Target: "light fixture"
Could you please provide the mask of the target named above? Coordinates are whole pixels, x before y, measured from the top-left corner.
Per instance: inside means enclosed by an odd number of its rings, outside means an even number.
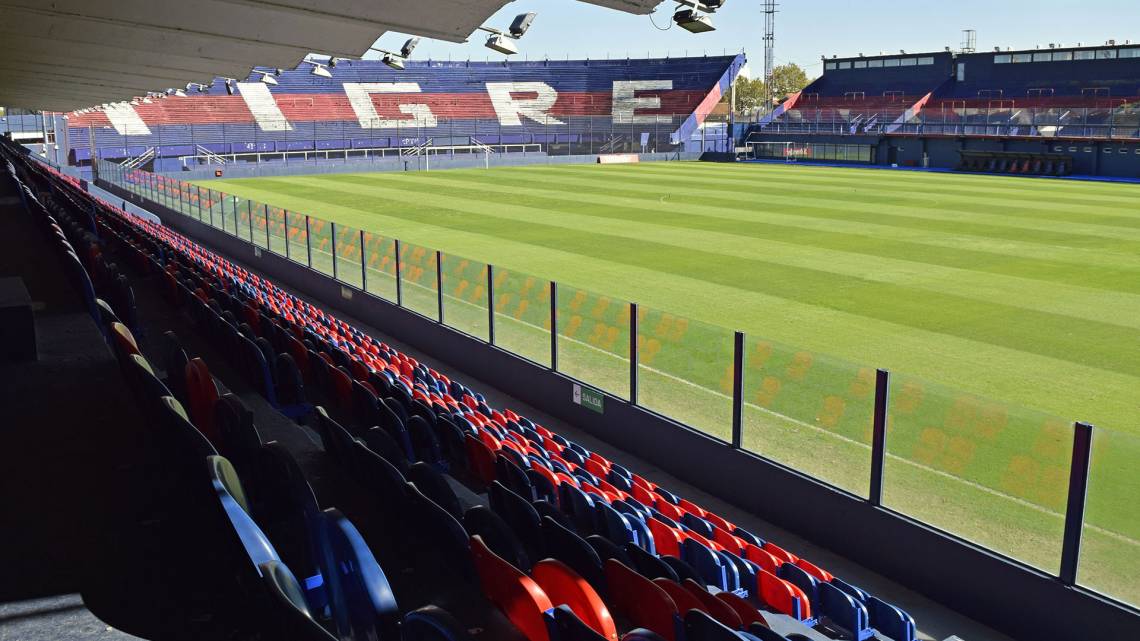
[[[724,6],[725,0],[677,0],[678,6],[673,16],[674,23],[692,33],[702,33],[714,31],[715,27],[709,15]]]
[[[227,94],[233,96],[236,90],[235,83],[233,79],[225,78],[225,87]]]
[[[199,83],[188,83],[186,86],[186,91],[195,90],[199,93],[203,93],[207,92],[209,88],[207,85]]]
[[[269,73],[262,73],[261,82],[268,85],[274,85],[274,86],[279,84],[277,80],[274,76]]]
[[[331,71],[324,64],[309,60],[303,60],[303,62],[314,66],[310,71],[311,75],[326,78],[333,78]]]
[[[369,50],[378,52],[383,54],[381,61],[386,65],[396,70],[405,70],[405,63],[419,43],[421,39],[418,37],[412,37],[403,44],[399,53],[389,51],[384,49],[374,48],[370,47]]]
[[[526,33],[537,14],[531,12],[517,15],[506,32],[495,28],[482,26],[477,29],[491,34],[485,42],[485,47],[506,55],[518,54],[518,48],[514,41],[518,40]]]

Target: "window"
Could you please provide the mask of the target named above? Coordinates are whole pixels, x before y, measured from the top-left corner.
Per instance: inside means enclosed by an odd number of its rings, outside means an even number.
[[[1067,150],[1071,153],[1076,153],[1078,149],[1077,148],[1076,146],[1070,146]]]
[[[1054,147],[1054,151],[1059,153],[1063,151],[1063,147],[1058,145]]]
[[[917,62],[916,58],[905,58],[900,60],[900,66],[916,66]]]
[[[1012,56],[1008,54],[1002,54],[994,56],[994,64],[1008,64],[1012,62]]]
[[[825,70],[835,70],[837,67],[836,63],[832,62],[827,62],[829,63],[825,63]]]
[[[923,57],[918,59],[917,64],[921,66],[930,65],[934,65],[934,57]]]
[[[1053,52],[1053,61],[1071,61],[1073,58],[1073,52],[1069,51],[1062,52]]]
[[[1117,50],[1113,49],[1097,50],[1096,53],[1096,59],[1117,59]]]
[[[883,61],[885,67],[899,67],[899,59],[891,59],[887,59]]]
[[[1032,61],[1032,54],[1028,53],[1022,53],[1018,54],[1012,54],[1012,63],[1028,63]]]
[[[1083,51],[1078,51],[1074,52],[1074,60],[1093,60],[1096,56],[1096,51],[1085,50]]]
[[[850,61],[844,61],[838,63],[838,69],[841,70],[846,70],[851,69],[851,65],[852,66]]]
[[[1119,58],[1140,58],[1140,48],[1132,48],[1128,49],[1119,49]]]
[[[1084,153],[1091,153],[1093,152],[1093,148],[1091,147],[1084,147],[1083,150]]]
[[[1103,149],[1103,152],[1107,154],[1111,154],[1112,153],[1112,149],[1107,147]]]
[[[867,68],[868,64],[867,61],[855,61],[854,64],[854,68],[857,69],[863,69]]]
[[[1118,153],[1121,154],[1126,154],[1128,153],[1128,149],[1124,148],[1120,148]]]
[[[868,61],[868,68],[883,68],[883,60],[879,59],[877,60],[872,60]]]
[[[1038,53],[1033,53],[1033,62],[1051,62],[1053,59],[1053,54],[1050,52],[1042,52]]]

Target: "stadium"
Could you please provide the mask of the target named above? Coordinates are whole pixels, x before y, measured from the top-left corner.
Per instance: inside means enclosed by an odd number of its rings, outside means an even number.
[[[815,76],[787,82],[775,52],[776,3],[715,0],[426,0],[416,3],[331,2],[317,8],[291,0],[91,3],[26,1],[0,7],[0,302],[0,401],[8,412],[3,450],[0,640],[151,639],[446,641],[982,641],[1140,638],[1140,154],[1140,43],[979,49],[970,30],[959,47],[839,56],[813,51]],[[554,55],[555,33],[600,47],[614,27],[642,29],[630,41],[685,43],[683,55]],[[809,34],[814,16],[784,6],[787,33]],[[743,33],[764,44],[763,61],[746,54]],[[877,46],[902,26],[852,41]],[[439,52],[492,50],[484,61]]]

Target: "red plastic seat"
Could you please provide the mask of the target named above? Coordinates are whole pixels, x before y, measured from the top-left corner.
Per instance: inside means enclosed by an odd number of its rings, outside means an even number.
[[[674,603],[682,619],[686,613],[695,609],[710,614],[702,602],[695,596],[678,583],[666,578],[655,578],[652,582],[667,593]]]
[[[744,555],[746,559],[755,563],[763,570],[770,573],[775,574],[782,563],[768,552],[752,544],[749,543],[745,545]]]
[[[678,506],[684,511],[703,518],[706,513],[704,509],[689,501],[681,497],[678,502]]]
[[[536,582],[490,550],[477,534],[469,539],[474,563],[484,595],[502,611],[516,628],[530,641],[550,641],[543,613],[553,607],[548,597]]]
[[[776,545],[770,542],[766,542],[762,548],[782,563],[790,563],[795,564],[797,557]]]
[[[215,406],[218,399],[217,388],[205,363],[201,358],[194,358],[187,362],[184,368],[189,415],[196,428],[217,448],[221,445],[221,438],[215,422]]]
[[[714,596],[732,608],[740,618],[744,629],[754,623],[758,623],[768,628],[767,622],[757,608],[745,599],[730,592],[719,592]]]
[[[668,641],[676,641],[678,634],[678,611],[676,605],[663,589],[618,561],[610,559],[605,562],[606,580],[611,602],[616,611],[624,615],[634,626],[646,628],[663,637]]]
[[[711,512],[706,511],[704,518],[717,527],[731,533],[735,529],[734,525],[725,519]]]
[[[795,565],[817,579],[823,582],[831,582],[834,577],[831,573],[801,558],[796,560]]]
[[[745,546],[745,541],[729,533],[719,527],[714,527],[714,541],[723,546],[726,550],[735,554],[739,555]]]
[[[530,575],[545,593],[554,605],[567,605],[580,620],[607,639],[616,641],[618,637],[615,623],[607,607],[595,590],[580,576],[562,562],[552,559],[547,559],[535,564]]]
[[[769,572],[762,570],[758,575],[760,598],[768,607],[777,612],[802,620],[810,617],[810,607],[801,590],[784,580]]]
[[[115,321],[111,325],[111,329],[117,349],[124,354],[124,356],[132,354],[142,355],[132,334],[126,326]]]
[[[474,477],[487,486],[496,479],[497,475],[495,467],[495,453],[483,442],[469,433],[465,438],[465,444],[468,462],[468,467]]]
[[[698,599],[703,605],[707,613],[721,623],[735,630],[743,629],[743,624],[741,616],[737,614],[733,607],[711,594],[707,590],[692,579],[685,579],[681,586]]]
[[[648,525],[654,541],[656,552],[660,555],[666,555],[681,558],[681,545],[685,539],[685,535],[667,524],[655,518],[648,519]]]

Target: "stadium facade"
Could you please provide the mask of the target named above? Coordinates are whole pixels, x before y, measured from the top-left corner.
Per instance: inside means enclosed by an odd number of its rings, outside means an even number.
[[[1126,177],[1140,176],[1140,46],[1110,44],[1097,47],[1052,47],[1029,50],[964,53],[938,52],[824,59],[823,75],[748,129],[745,140],[758,143],[784,142],[860,146],[853,163],[941,168],[958,168],[964,151],[995,154],[1056,154],[1071,159],[1066,173]],[[794,148],[801,159],[807,159],[803,148]],[[780,157],[781,148],[768,146]],[[845,160],[831,156],[820,160]]]

